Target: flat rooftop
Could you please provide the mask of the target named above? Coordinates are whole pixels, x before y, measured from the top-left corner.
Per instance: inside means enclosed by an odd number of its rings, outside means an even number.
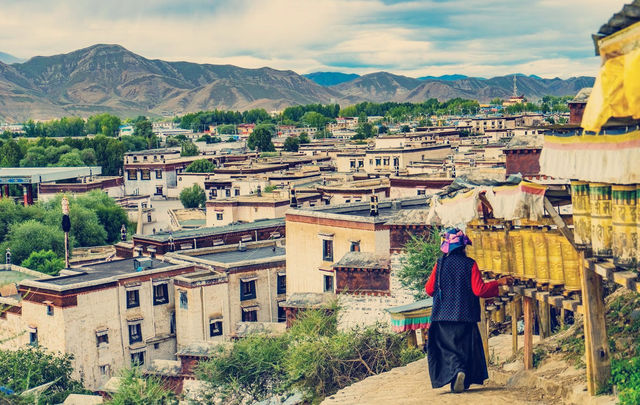
[[[285,255],[285,248],[281,247],[276,247],[274,251],[273,246],[264,246],[266,247],[250,248],[245,251],[241,251],[237,250],[193,256],[202,259],[227,264],[231,264],[249,261],[272,258],[283,256]]]
[[[134,239],[145,240],[149,240],[159,242],[167,242],[171,233],[175,242],[179,240],[219,235],[234,232],[250,231],[264,228],[281,226],[284,227],[285,223],[284,218],[276,218],[274,219],[268,219],[258,220],[248,223],[238,223],[217,227],[208,227],[189,230],[184,230],[173,232],[163,232],[150,235],[134,235]]]
[[[2,286],[11,283],[16,283],[21,281],[25,279],[35,279],[36,277],[32,275],[21,272],[9,270],[0,271],[0,286]]]
[[[35,167],[13,168],[0,168],[0,184],[35,184],[91,176],[99,175],[103,172],[100,166],[88,166],[84,167]]]
[[[383,200],[378,203],[378,216],[370,216],[370,202],[353,203],[325,206],[321,206],[310,208],[300,209],[290,212],[292,214],[305,216],[311,214],[311,216],[327,214],[332,215],[333,219],[337,216],[353,216],[367,218],[374,222],[384,222],[404,210],[427,209],[427,197],[408,197],[391,200]]]
[[[71,269],[80,272],[79,274],[70,275],[38,280],[37,281],[45,283],[63,286],[91,281],[95,281],[112,277],[129,274],[137,272],[134,266],[134,257],[129,259],[117,260],[98,264],[94,264],[86,267]],[[152,261],[152,269],[156,269],[173,266],[174,264],[154,259],[150,259]],[[143,259],[149,259],[146,257]]]

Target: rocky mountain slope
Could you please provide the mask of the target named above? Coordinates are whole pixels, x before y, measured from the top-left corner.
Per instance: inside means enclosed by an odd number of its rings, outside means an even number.
[[[388,101],[417,102],[433,97],[443,100],[455,97],[475,98],[483,102],[495,97],[508,97],[512,91],[512,76],[498,77],[490,79],[464,78],[453,80],[432,79],[424,80],[382,72],[359,76],[347,81],[350,77],[336,74],[313,76],[314,80],[340,84],[324,86],[292,71],[275,70],[270,68],[248,69],[230,65],[214,65],[146,59],[118,45],[96,45],[65,54],[35,57],[25,62],[8,65],[0,62],[0,120],[19,121],[30,119],[48,119],[68,115],[86,116],[101,112],[110,112],[126,117],[141,115],[173,115],[202,110],[217,109],[243,110],[257,108],[280,110],[289,105],[316,103],[338,103],[345,105],[363,101],[382,102]],[[547,95],[573,95],[582,87],[593,85],[593,78],[580,77],[566,80],[518,77],[518,89],[529,98],[538,98]]]

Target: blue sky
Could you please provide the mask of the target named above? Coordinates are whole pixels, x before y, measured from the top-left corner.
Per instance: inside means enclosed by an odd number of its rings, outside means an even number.
[[[110,0],[100,2],[91,0],[2,0],[2,17],[0,21],[0,50],[22,58],[63,53],[98,43],[117,43],[148,58],[237,65],[250,68],[266,66],[306,73],[317,71],[339,71],[360,74],[383,70],[410,76],[451,74],[455,73],[488,77],[518,72],[546,77],[566,77],[596,74],[600,61],[594,54],[590,36],[629,0],[431,0],[419,1],[385,0]]]

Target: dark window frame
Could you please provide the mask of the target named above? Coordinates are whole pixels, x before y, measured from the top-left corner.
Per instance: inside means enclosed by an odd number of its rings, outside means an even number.
[[[140,171],[141,173],[140,180],[151,180],[151,173],[150,169],[141,169]]]
[[[180,308],[183,309],[188,309],[188,296],[186,291],[181,291],[179,292],[179,296]]]
[[[137,170],[133,169],[128,169],[127,172],[127,179],[130,180],[137,180]]]
[[[242,310],[242,322],[257,322],[257,310],[246,311]]]
[[[131,353],[130,356],[131,360],[131,364],[135,366],[141,366],[145,364],[145,351],[138,351],[140,352]]]
[[[323,290],[325,292],[333,292],[334,288],[334,279],[333,275],[324,275],[323,279],[324,283]],[[328,283],[330,280],[330,284]]]
[[[109,342],[108,333],[104,333],[102,334],[97,334],[96,337],[96,342],[98,348],[102,342],[103,343],[109,344]]]
[[[277,294],[286,294],[286,275],[282,274],[284,275],[277,275]]]
[[[162,174],[162,170],[157,170],[159,169],[155,170],[156,178],[157,179],[161,179],[163,178]]]
[[[350,250],[352,252],[360,252],[360,241],[351,241]]]
[[[209,337],[214,337],[223,335],[222,322],[223,321],[216,321],[210,320]]]
[[[286,311],[284,307],[278,306],[278,316],[277,321],[280,322],[286,322]]]
[[[141,323],[139,322],[137,323],[129,324],[128,326],[129,338],[129,344],[137,343],[138,342],[142,342]],[[134,332],[132,335],[132,331]]]
[[[162,284],[157,284],[153,286],[153,306],[159,305],[168,304],[169,300],[168,283],[160,283]],[[160,291],[164,294],[160,295],[158,294],[159,290],[158,289],[160,286]]]
[[[30,331],[29,334],[29,345],[37,347],[38,345],[38,336],[37,329],[34,331]]]
[[[216,220],[223,220],[223,213],[216,213]]]
[[[240,301],[244,301],[256,298],[257,294],[256,293],[256,280],[246,281],[240,280]]]
[[[322,257],[324,261],[333,261],[333,240],[329,239],[323,239],[322,253]]]
[[[126,290],[126,305],[127,309],[139,307],[140,306],[139,289],[133,289],[131,290]],[[134,295],[135,299],[136,300],[130,300],[129,295],[130,293]]]

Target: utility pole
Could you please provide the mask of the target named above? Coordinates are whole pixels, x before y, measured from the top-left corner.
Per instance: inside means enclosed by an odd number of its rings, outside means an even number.
[[[62,215],[63,213],[62,220],[62,228],[64,232],[65,238],[64,236],[65,252],[65,268],[70,268],[69,257],[69,234],[71,223],[70,225],[69,210],[69,202],[65,195],[63,196],[61,201]]]

